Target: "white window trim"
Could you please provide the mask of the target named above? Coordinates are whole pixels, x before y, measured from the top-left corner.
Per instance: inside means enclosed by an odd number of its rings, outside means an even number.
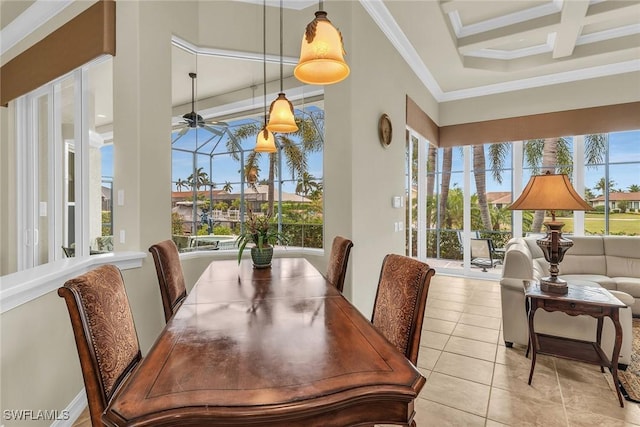
[[[84,273],[100,265],[107,264],[113,264],[122,270],[142,267],[142,262],[148,255],[143,252],[120,252],[91,256],[70,258],[44,264],[8,275],[0,277],[0,314],[10,310],[55,290],[63,285],[65,281]]]

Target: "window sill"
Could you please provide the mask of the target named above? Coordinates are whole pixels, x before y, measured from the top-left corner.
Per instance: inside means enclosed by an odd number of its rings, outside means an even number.
[[[185,260],[199,258],[226,259],[237,259],[238,250],[234,248],[229,250],[206,250],[186,252],[180,253],[180,259]],[[292,247],[286,247],[276,246],[274,249],[274,257],[294,257],[315,256],[320,257],[324,256],[324,249],[314,248]],[[243,258],[250,257],[248,247],[243,254]]]
[[[0,313],[3,313],[37,298],[62,286],[66,280],[77,276],[97,266],[105,264],[113,264],[124,270],[142,267],[142,260],[146,258],[147,254],[142,252],[120,252],[77,258],[69,258],[42,265],[37,267],[0,277]]]

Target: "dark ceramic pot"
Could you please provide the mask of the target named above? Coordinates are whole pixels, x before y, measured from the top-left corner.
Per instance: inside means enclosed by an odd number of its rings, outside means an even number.
[[[267,268],[271,267],[271,262],[273,255],[273,247],[263,247],[261,250],[257,247],[251,247],[251,255],[253,263],[254,268]]]

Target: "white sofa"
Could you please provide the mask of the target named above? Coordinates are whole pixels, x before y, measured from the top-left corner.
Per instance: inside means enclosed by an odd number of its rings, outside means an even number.
[[[625,236],[577,236],[569,238],[575,243],[567,252],[559,266],[560,272],[559,276],[573,284],[587,286],[603,286],[629,307],[620,310],[620,319],[623,331],[623,341],[619,360],[620,364],[629,365],[632,348],[632,314],[640,314],[640,238]],[[501,291],[504,341],[509,346],[515,344],[528,345],[528,326],[525,310],[523,280],[537,280],[544,276],[548,276],[548,265],[541,250],[536,243],[537,238],[515,238],[510,240],[506,246],[501,282]],[[535,317],[535,330],[539,332],[585,340],[595,340],[596,319],[586,316],[571,317],[563,313],[538,310]],[[605,352],[611,357],[615,333],[611,320],[605,320],[603,330],[602,345]]]

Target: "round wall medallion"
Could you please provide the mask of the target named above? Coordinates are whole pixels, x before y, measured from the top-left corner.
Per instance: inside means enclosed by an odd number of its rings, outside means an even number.
[[[382,114],[379,119],[378,128],[379,137],[381,144],[385,147],[389,146],[391,142],[392,138],[392,126],[390,118],[387,114]]]

